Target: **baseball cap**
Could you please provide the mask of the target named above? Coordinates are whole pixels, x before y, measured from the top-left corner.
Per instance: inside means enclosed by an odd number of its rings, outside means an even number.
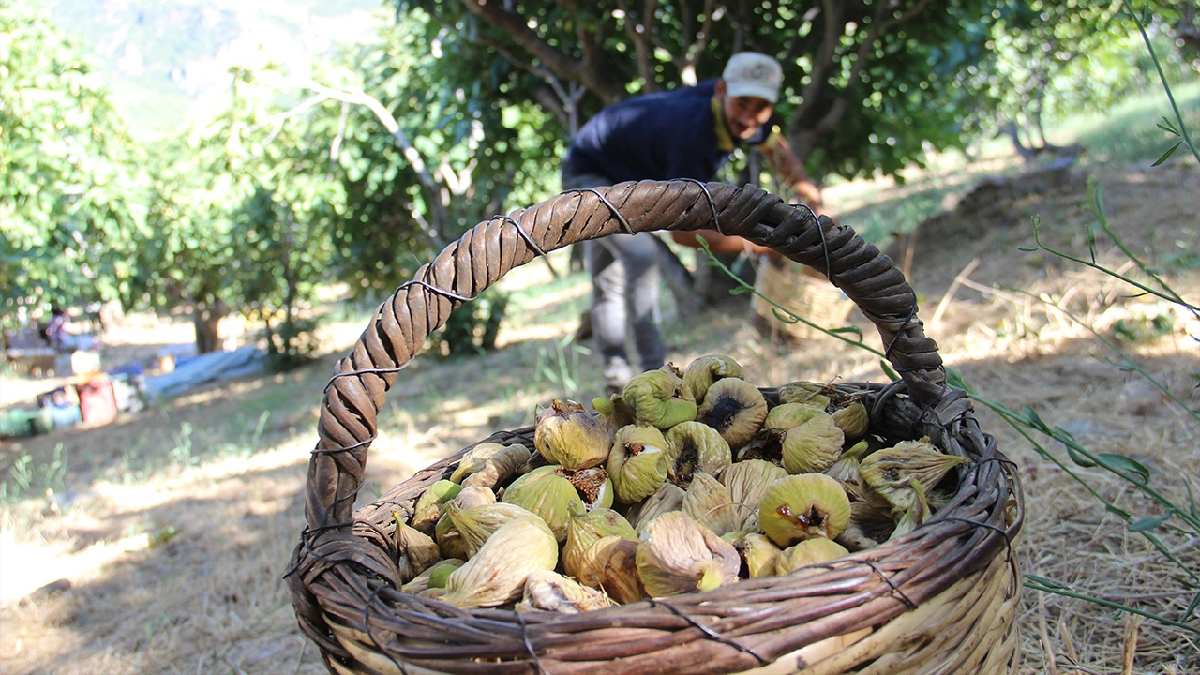
[[[728,97],[755,97],[765,99],[772,103],[776,103],[783,78],[782,69],[779,63],[769,55],[753,52],[740,52],[732,55],[727,63],[722,77],[726,84]]]

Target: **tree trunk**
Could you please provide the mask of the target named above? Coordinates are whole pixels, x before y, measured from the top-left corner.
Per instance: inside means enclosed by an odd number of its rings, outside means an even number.
[[[294,323],[294,308],[296,300],[297,284],[292,264],[292,251],[294,247],[294,224],[293,213],[288,206],[284,225],[282,258],[285,287],[284,307],[285,313],[283,328],[283,348],[285,357],[293,357],[296,351],[295,342],[297,333]]]
[[[1031,161],[1037,156],[1038,151],[1025,145],[1020,137],[1019,128],[1014,118],[1010,120],[1004,127],[1003,132],[1008,135],[1015,152],[1025,161]]]
[[[221,343],[219,333],[219,321],[227,312],[227,308],[219,300],[214,306],[203,305],[194,305],[193,310],[193,321],[195,333],[197,352],[202,354],[221,350]]]

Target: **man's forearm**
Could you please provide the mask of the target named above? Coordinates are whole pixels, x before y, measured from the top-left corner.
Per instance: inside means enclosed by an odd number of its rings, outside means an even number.
[[[819,188],[810,180],[805,177],[800,179],[795,179],[791,181],[791,189],[800,199],[814,209],[821,207],[822,203],[821,194]]]
[[[781,135],[776,142],[763,146],[763,151],[772,165],[778,177],[790,187],[796,196],[813,208],[819,208],[822,204],[820,189],[809,177],[805,171],[802,162],[795,156],[787,142]]]

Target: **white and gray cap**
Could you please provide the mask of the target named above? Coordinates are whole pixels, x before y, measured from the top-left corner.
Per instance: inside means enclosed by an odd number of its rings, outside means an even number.
[[[755,52],[740,52],[732,55],[727,63],[722,76],[727,88],[727,97],[755,97],[765,99],[772,103],[776,103],[783,78],[782,69],[779,63],[769,55]]]

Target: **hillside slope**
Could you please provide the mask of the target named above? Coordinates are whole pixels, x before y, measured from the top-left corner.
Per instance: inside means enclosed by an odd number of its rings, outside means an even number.
[[[179,129],[189,117],[219,103],[228,89],[228,69],[234,65],[272,62],[291,72],[306,73],[314,61],[327,58],[340,46],[372,38],[379,22],[389,20],[380,0],[344,0],[333,4],[312,0],[257,0],[247,3],[224,0],[35,0],[65,33],[81,47],[105,77],[113,93],[114,104],[127,116],[135,134],[146,138]]]

